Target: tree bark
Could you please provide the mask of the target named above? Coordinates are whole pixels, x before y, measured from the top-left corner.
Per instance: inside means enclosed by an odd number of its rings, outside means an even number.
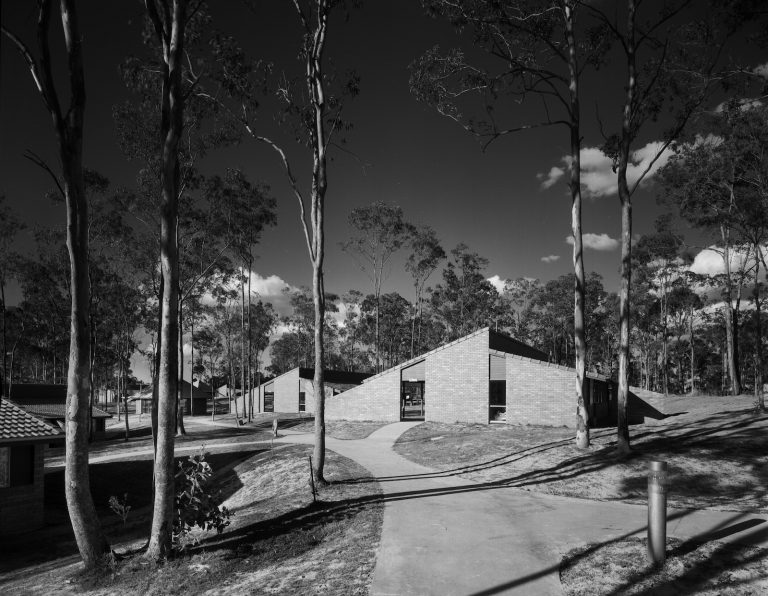
[[[317,23],[312,36],[311,51],[307,52],[306,67],[307,82],[314,117],[312,133],[313,164],[311,209],[312,243],[308,239],[313,268],[313,297],[315,320],[314,336],[315,340],[314,369],[313,381],[315,397],[315,440],[312,465],[315,482],[320,485],[326,484],[324,476],[325,450],[325,422],[324,415],[325,405],[324,370],[324,326],[325,300],[323,274],[324,250],[324,208],[327,183],[325,120],[324,82],[322,68],[322,62],[329,7],[327,0],[318,0],[317,13]]]
[[[580,110],[578,88],[578,65],[574,32],[575,19],[571,2],[565,2],[563,6],[568,53],[570,112],[570,149],[571,153],[570,188],[572,207],[573,262],[575,275],[574,288],[574,340],[576,379],[576,444],[579,449],[589,448],[590,442],[588,405],[585,396],[586,351],[585,332],[585,278],[583,258],[582,229],[582,201],[580,183]]]
[[[754,293],[756,330],[755,345],[756,374],[755,375],[755,393],[757,400],[757,407],[760,412],[765,412],[765,407],[763,384],[763,359],[761,318],[760,291],[759,275],[760,271],[761,250],[759,243],[755,243],[755,278]]]
[[[93,567],[109,549],[96,512],[90,491],[88,453],[91,370],[90,289],[88,270],[88,210],[84,187],[82,159],[84,114],[86,101],[81,40],[77,13],[73,0],[61,0],[60,11],[67,55],[69,86],[71,97],[69,109],[63,113],[54,83],[49,45],[49,25],[52,8],[50,0],[41,0],[38,13],[37,38],[41,56],[39,65],[21,40],[3,28],[3,32],[17,47],[26,61],[32,76],[52,119],[62,171],[63,189],[54,173],[42,162],[38,162],[55,180],[65,198],[67,222],[67,245],[70,263],[71,303],[70,336],[65,425],[65,496],[77,546],[86,567]]]
[[[245,304],[245,278],[241,276],[241,345],[240,355],[241,367],[241,396],[243,403],[243,417],[250,422],[251,414],[249,408],[249,400],[246,394],[246,348],[245,325],[245,317],[246,313]],[[245,264],[243,260],[243,269]]]
[[[178,310],[178,380],[176,402],[176,436],[183,436],[187,434],[184,427],[184,409],[182,403],[184,361],[183,352],[183,301],[179,299]],[[192,406],[190,399],[190,409]]]
[[[635,17],[635,0],[628,0],[626,56],[627,60],[627,73],[626,96],[622,121],[622,128],[619,149],[617,176],[622,225],[621,240],[621,272],[619,306],[620,329],[619,370],[617,405],[617,448],[620,454],[626,454],[631,450],[628,421],[629,369],[631,257],[632,207],[627,177],[631,140],[632,112],[635,100],[636,74],[635,37],[634,33]]]
[[[161,304],[162,320],[160,360],[158,374],[158,432],[154,471],[155,490],[150,538],[146,556],[153,560],[166,558],[171,554],[173,519],[174,489],[174,437],[178,375],[179,289],[178,249],[176,234],[178,215],[179,170],[178,147],[183,125],[182,61],[186,5],[186,0],[173,0],[172,9],[168,11],[170,18],[163,21],[158,13],[154,0],[144,0],[163,50],[164,62],[162,101],[161,134],[163,140],[162,157],[162,193],[160,246],[162,275],[164,282]]]
[[[723,243],[723,255],[725,271],[726,294],[725,315],[727,360],[728,370],[732,396],[741,394],[741,386],[736,347],[735,326],[735,322],[733,314],[733,283],[731,275],[730,260],[730,232],[721,225],[721,236]]]

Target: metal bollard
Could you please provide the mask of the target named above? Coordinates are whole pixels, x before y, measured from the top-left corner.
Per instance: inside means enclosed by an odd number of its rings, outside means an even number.
[[[667,463],[662,461],[650,461],[648,475],[648,543],[647,547],[649,562],[660,567],[665,562],[666,554],[666,504],[667,482]]]

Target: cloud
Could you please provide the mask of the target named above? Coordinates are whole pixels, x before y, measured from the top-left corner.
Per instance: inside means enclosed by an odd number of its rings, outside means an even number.
[[[753,72],[759,76],[765,79],[768,79],[768,63],[764,63],[764,64],[759,65],[753,69]]]
[[[560,259],[560,255],[550,255],[542,257],[541,256],[541,261],[545,263],[551,263],[555,262]]]
[[[617,176],[613,169],[613,161],[597,147],[583,147],[580,154],[582,188],[586,195],[595,198],[617,194]],[[646,171],[643,182],[650,180],[661,167],[666,164],[673,151],[668,147],[662,151],[663,142],[655,141],[647,144],[631,153],[626,176],[631,189]],[[538,174],[537,178],[542,181],[542,188],[546,189],[551,187],[561,178],[570,167],[571,161],[570,156],[565,156],[560,159],[564,167],[553,166],[547,174]],[[654,160],[661,150],[658,159]]]
[[[491,283],[496,289],[500,294],[504,291],[506,279],[501,279],[499,275],[494,275],[486,280]]]
[[[692,272],[702,275],[714,276],[725,273],[725,264],[722,252],[721,250],[710,247],[702,250],[696,255],[693,262],[688,269]],[[746,250],[731,249],[730,258],[730,267],[732,272],[739,270],[744,266],[751,267],[754,263],[754,257],[747,258]]]
[[[537,174],[537,178],[542,181],[541,186],[543,189],[547,189],[551,187],[558,182],[560,178],[564,175],[565,171],[564,169],[553,165],[548,174],[541,173]]]
[[[619,247],[619,241],[610,237],[608,234],[604,233],[601,234],[587,233],[582,234],[582,241],[584,248],[600,251],[612,251]],[[565,240],[567,244],[572,245],[574,244],[574,239],[572,235],[569,235]]]

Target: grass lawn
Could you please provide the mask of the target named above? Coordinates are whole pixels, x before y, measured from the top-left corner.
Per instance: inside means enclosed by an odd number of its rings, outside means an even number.
[[[288,594],[325,593],[345,595],[366,594],[371,579],[381,527],[383,508],[377,483],[346,482],[368,476],[367,472],[355,463],[332,452],[327,452],[326,475],[331,484],[319,490],[318,503],[313,504],[309,481],[309,446],[283,446],[274,449],[212,454],[209,459],[217,474],[217,484],[228,508],[234,513],[230,524],[221,535],[207,534],[199,545],[161,566],[147,564],[140,555],[128,556],[89,574],[80,573],[76,555],[61,546],[51,548],[46,558],[40,552],[42,536],[29,536],[27,547],[36,561],[55,558],[51,563],[28,566],[32,561],[16,555],[17,566],[25,565],[25,569],[0,575],[0,593],[48,594],[55,585],[58,593],[87,594]],[[151,511],[151,458],[112,462],[91,466],[92,488],[100,517],[108,524],[108,532],[118,553],[140,546],[146,539]],[[105,504],[109,495],[126,493],[133,508],[125,528]],[[49,542],[66,543],[66,536],[58,536],[49,526]],[[49,496],[51,510],[58,508],[61,495]],[[16,542],[14,550],[24,550],[24,544]],[[4,567],[10,563],[3,553]],[[47,474],[55,484],[54,474]]]
[[[560,577],[565,596],[694,594],[712,596],[760,595],[768,593],[768,551],[757,547],[722,543],[716,541],[700,544],[668,539],[667,559],[662,569],[657,569],[647,563],[646,552],[647,540],[635,538],[584,547],[567,553],[560,567]]]
[[[440,471],[540,492],[603,500],[621,500],[640,503],[646,502],[648,460],[659,459],[668,461],[670,482],[668,506],[738,510],[768,511],[768,415],[755,415],[748,398],[699,398],[674,399],[675,415],[653,425],[632,426],[630,431],[634,453],[628,458],[616,457],[614,428],[593,431],[591,448],[582,452],[574,447],[574,429],[524,426],[425,423],[403,433],[394,449],[406,458]]]

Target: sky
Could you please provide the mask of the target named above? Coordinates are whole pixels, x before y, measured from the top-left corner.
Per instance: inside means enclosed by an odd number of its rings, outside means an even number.
[[[507,278],[530,277],[545,281],[572,271],[570,200],[566,184],[568,137],[565,127],[538,129],[501,138],[484,151],[478,142],[456,124],[415,99],[408,88],[408,65],[432,46],[463,48],[470,57],[479,57],[468,32],[458,33],[446,22],[429,18],[416,0],[369,0],[350,12],[349,19],[335,18],[329,24],[327,56],[341,69],[354,68],[360,76],[360,94],[344,111],[355,127],[346,135],[346,146],[354,155],[336,151],[329,166],[326,206],[325,289],[340,294],[352,288],[369,291],[370,281],[338,244],[351,234],[346,220],[351,209],[382,200],[400,205],[409,222],[432,225],[447,252],[461,242],[490,261],[485,275],[497,284]],[[111,108],[127,97],[117,67],[127,55],[141,52],[140,34],[143,7],[137,0],[110,1],[84,0],[78,2],[84,46],[87,93],[84,164],[105,174],[115,186],[132,186],[139,165],[124,158],[116,140]],[[4,39],[0,45],[0,191],[28,224],[62,226],[64,219],[63,205],[53,205],[43,194],[53,185],[44,173],[22,155],[28,149],[56,164],[52,126],[20,55]],[[611,164],[597,148],[602,142],[595,113],[610,127],[619,121],[623,71],[608,66],[582,80],[584,115],[582,162],[585,193],[583,212],[586,269],[602,274],[607,290],[618,290],[620,216]],[[251,180],[267,182],[278,203],[278,225],[264,232],[254,265],[255,285],[265,298],[277,300],[282,287],[310,286],[311,269],[298,219],[298,209],[273,152],[246,139],[241,145],[212,153],[202,165],[210,174],[228,167],[242,167]],[[235,36],[251,55],[274,61],[278,67],[294,68],[301,33],[289,2],[255,0],[252,12],[241,2],[211,3],[214,26]],[[649,233],[659,212],[652,173],[634,196],[634,234]],[[3,24],[31,43],[34,39],[34,4],[24,0],[2,2]],[[403,267],[405,251],[395,258],[382,291],[397,291],[412,300],[413,284]],[[638,142],[630,178],[642,171],[654,148],[658,129],[651,128]],[[312,168],[309,154],[285,141],[294,171],[306,189]],[[512,124],[536,115],[537,107],[512,105],[505,114]],[[766,53],[741,45],[739,57],[751,67],[766,63]],[[60,25],[54,18],[54,56],[62,56]],[[19,250],[31,249],[29,233],[18,241]],[[264,116],[266,129],[281,135]],[[9,303],[19,298],[11,288]],[[439,271],[428,283],[439,283]]]

